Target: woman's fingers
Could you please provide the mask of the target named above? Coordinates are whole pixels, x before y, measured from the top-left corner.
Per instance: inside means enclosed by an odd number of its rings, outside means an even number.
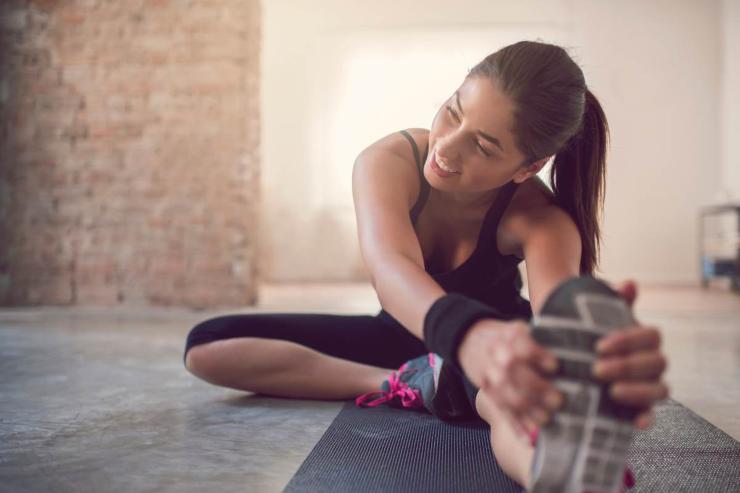
[[[635,282],[631,280],[629,280],[622,283],[618,289],[620,295],[627,303],[631,307],[632,307],[637,296],[637,286]]]
[[[658,328],[638,326],[615,331],[599,340],[596,347],[599,356],[607,356],[628,354],[633,352],[656,349],[660,346],[661,338]]]
[[[508,384],[500,387],[499,394],[503,403],[504,407],[514,414],[521,416],[525,416],[533,405],[528,399],[526,394],[521,389],[517,389],[514,385]]]
[[[615,383],[611,386],[609,391],[612,398],[621,404],[637,407],[642,407],[647,408],[651,406],[657,401],[667,398],[669,394],[669,390],[666,384],[660,380],[655,382],[621,382]]]
[[[604,381],[631,380],[653,380],[660,376],[665,370],[667,366],[667,360],[659,351],[640,351],[625,357],[617,356],[618,357],[601,358],[596,361],[593,366],[593,372],[594,376]]]
[[[520,361],[508,368],[492,368],[488,369],[486,381],[499,384],[490,386],[489,392],[494,393],[500,401],[502,406],[520,418],[527,418],[539,426],[544,425],[549,419],[551,414],[562,402],[562,396],[553,385],[534,370],[526,362]]]
[[[537,427],[537,423],[531,418],[527,416],[523,416],[508,409],[502,399],[501,393],[492,395],[491,390],[481,389],[480,394],[482,399],[492,403],[492,409],[497,409],[501,416],[510,423],[516,434],[523,440],[529,443],[531,433]]]
[[[512,384],[523,393],[528,403],[532,406],[541,409],[547,416],[553,411],[559,408],[562,403],[563,398],[561,393],[548,381],[530,367],[525,365],[519,365],[512,373]]]
[[[648,410],[639,414],[634,421],[636,428],[643,430],[647,429],[654,423],[655,419],[654,413],[652,410]]]
[[[553,354],[537,344],[530,336],[527,324],[513,324],[497,334],[485,351],[488,356],[487,363],[481,376],[482,383],[481,388],[522,427],[531,429],[532,426],[541,426],[549,420],[550,414],[562,401],[562,397],[543,375],[556,370],[557,361]]]
[[[528,334],[519,334],[512,342],[513,355],[515,359],[531,364],[546,373],[553,373],[557,368],[557,360],[552,353],[536,343]]]

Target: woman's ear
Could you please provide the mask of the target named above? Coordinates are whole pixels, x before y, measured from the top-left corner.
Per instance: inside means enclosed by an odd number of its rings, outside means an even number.
[[[549,156],[524,166],[520,167],[518,171],[514,174],[513,179],[514,182],[519,184],[523,182],[539,172],[551,157]]]

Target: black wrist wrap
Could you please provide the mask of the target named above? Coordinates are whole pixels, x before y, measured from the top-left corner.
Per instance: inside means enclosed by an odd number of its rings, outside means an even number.
[[[477,320],[485,318],[507,319],[502,314],[492,307],[458,293],[447,293],[446,295],[435,301],[425,315],[423,327],[424,342],[428,350],[438,354],[463,376],[464,372],[457,357],[459,347],[466,333]]]

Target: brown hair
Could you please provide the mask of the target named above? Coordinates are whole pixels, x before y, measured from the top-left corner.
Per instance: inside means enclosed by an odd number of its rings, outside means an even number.
[[[562,47],[539,42],[523,41],[505,47],[488,56],[471,69],[467,77],[485,76],[497,82],[502,90],[512,101],[515,107],[513,132],[516,137],[518,147],[525,157],[524,166],[555,153],[555,158],[550,176],[556,201],[573,219],[580,233],[582,244],[580,270],[582,274],[592,274],[598,262],[598,252],[601,240],[599,221],[603,206],[606,152],[609,136],[607,120],[597,98],[587,89],[582,71]]]

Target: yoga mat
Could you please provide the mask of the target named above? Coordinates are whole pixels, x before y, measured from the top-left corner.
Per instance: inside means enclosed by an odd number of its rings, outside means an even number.
[[[496,462],[490,447],[489,426],[483,422],[447,423],[423,412],[386,407],[361,408],[348,401],[284,489],[284,493],[343,492],[425,493],[440,492],[518,492],[523,491],[503,473]],[[630,451],[628,462],[636,476],[637,484],[629,493],[650,492],[740,492],[740,443],[677,402],[669,400],[656,406],[656,424],[649,430],[637,433]]]

